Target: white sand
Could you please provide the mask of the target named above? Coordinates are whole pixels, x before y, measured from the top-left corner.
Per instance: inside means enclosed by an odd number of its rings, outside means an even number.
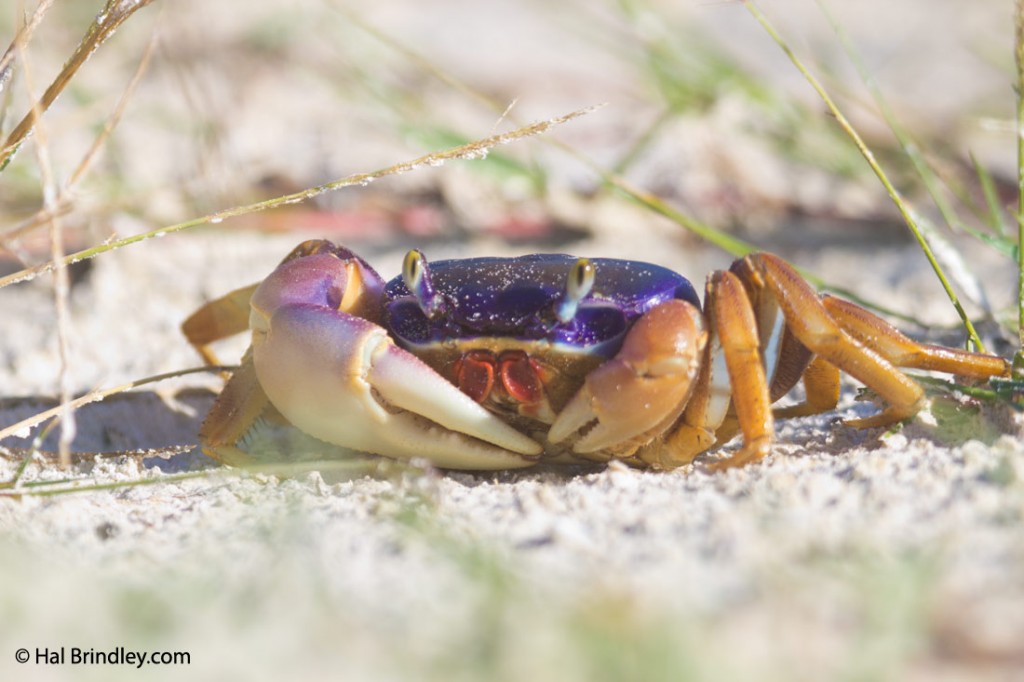
[[[771,679],[815,678],[861,671],[923,679],[942,669],[949,679],[967,679],[989,670],[997,679],[1020,662],[1020,632],[1024,631],[1024,445],[1012,437],[946,448],[929,439],[928,419],[884,439],[842,427],[833,414],[780,424],[778,443],[765,463],[716,476],[699,464],[671,473],[644,473],[617,466],[589,472],[583,470],[485,474],[394,473],[379,480],[309,472],[294,480],[228,475],[56,497],[0,500],[7,582],[1,594],[10,615],[0,667],[7,679],[57,679],[86,669],[12,663],[14,647],[147,647],[191,652],[191,675],[240,668],[267,679],[291,671],[311,679],[330,669],[349,679],[442,677],[448,665],[515,679],[528,673],[587,680],[593,673],[588,628],[620,641],[621,650],[657,657],[673,650],[709,680],[725,673]],[[201,284],[151,295],[135,316],[100,344],[79,350],[91,360],[75,367],[76,382],[91,384],[195,364],[187,346],[167,331],[208,290]],[[180,394],[122,396],[81,410],[79,449],[101,451],[189,444],[211,394],[190,389]],[[97,261],[92,287],[76,299],[76,325],[98,325],[132,295],[103,285],[124,261],[139,269],[152,256],[168,270],[233,245],[239,254],[280,254],[278,239],[215,235],[169,240]],[[194,452],[164,460],[124,457],[77,466],[72,473],[100,483],[146,480],[210,465]],[[38,304],[43,288],[0,291],[5,309]],[[0,413],[9,424],[40,408],[11,400]],[[136,348],[158,347],[142,367],[122,368]],[[872,411],[847,393],[839,416]],[[28,481],[64,476],[52,467],[31,466]],[[19,374],[18,333],[5,337]],[[180,669],[147,667],[146,676],[181,675]],[[464,651],[489,646],[484,659],[463,661]],[[91,297],[91,288],[114,295],[106,302]],[[224,270],[209,277],[231,287]],[[98,665],[88,670],[100,677],[111,670]]]

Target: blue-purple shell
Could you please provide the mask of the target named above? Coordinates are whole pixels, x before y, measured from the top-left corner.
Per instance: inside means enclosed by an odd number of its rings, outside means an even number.
[[[563,254],[535,254],[512,258],[479,258],[437,261],[429,264],[433,285],[446,301],[444,313],[429,320],[399,276],[385,286],[385,323],[401,345],[411,348],[430,346],[452,340],[464,341],[480,337],[508,337],[521,340],[536,340],[610,356],[617,351],[626,332],[637,318],[658,304],[674,298],[688,301],[699,308],[700,302],[692,284],[684,277],[664,267],[642,262],[601,258],[589,259],[596,271],[593,290],[583,299],[573,320],[565,324],[558,321],[554,311],[565,293],[567,276],[578,258]]]

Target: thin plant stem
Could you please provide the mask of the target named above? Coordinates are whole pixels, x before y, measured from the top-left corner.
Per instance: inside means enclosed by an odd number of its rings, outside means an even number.
[[[405,173],[422,167],[443,165],[446,161],[477,159],[485,157],[490,149],[523,138],[541,134],[556,126],[591,112],[598,107],[588,107],[562,116],[529,124],[512,131],[498,134],[482,139],[429,154],[379,170],[356,174],[291,194],[222,210],[204,216],[136,235],[115,240],[70,254],[59,260],[52,260],[11,274],[0,278],[0,288],[19,282],[30,280],[59,266],[73,264],[128,245],[209,224],[217,224],[227,219],[260,211],[301,202],[327,192],[351,186],[364,186],[383,177]]]
[[[901,149],[910,161],[922,181],[948,226],[955,231],[958,227],[959,221],[951,204],[942,193],[939,180],[904,127],[899,123],[877,83],[861,59],[850,38],[839,21],[835,17],[824,0],[818,0],[819,7],[843,46],[846,53],[871,96],[879,112],[894,135]]]
[[[894,186],[876,159],[873,153],[818,80],[803,63],[752,0],[742,0],[744,4],[757,21],[782,50],[823,101],[842,129],[853,142],[884,187],[920,246],[962,322],[975,349],[980,352],[984,352],[984,347],[975,329],[937,260],[930,245],[919,227],[913,210]]]
[[[1014,374],[1020,378],[1024,373],[1024,0],[1017,0],[1015,7],[1015,51],[1016,81],[1016,123],[1018,178],[1018,195],[1017,218],[1018,233],[1017,246],[1018,272],[1018,333],[1019,347],[1014,358]]]
[[[120,99],[101,130],[80,160],[75,169],[59,191],[56,201],[49,205],[44,205],[37,213],[21,223],[0,234],[0,243],[16,240],[40,225],[45,224],[56,217],[68,214],[74,207],[71,192],[86,175],[91,168],[94,161],[120,121],[130,100],[147,69],[157,43],[155,31],[141,60]]]
[[[17,486],[26,472],[29,464],[37,455],[41,455],[42,444],[51,432],[59,423],[59,419],[54,419],[43,428],[39,432],[33,440],[31,446],[22,458],[12,478],[7,481],[0,482],[0,488],[9,488]]]
[[[879,112],[894,135],[902,151],[910,162],[949,229],[955,233],[962,228],[976,237],[980,236],[978,231],[962,223],[950,201],[943,190],[943,183],[924,156],[915,141],[897,119],[876,80],[866,67],[852,41],[841,24],[833,15],[826,0],[818,0],[819,7],[843,46],[846,53],[869,92]],[[942,261],[952,277],[966,297],[980,306],[988,317],[992,317],[992,308],[982,283],[969,269],[959,251],[951,246],[943,235],[936,230],[928,220],[919,219],[918,227],[933,246],[937,261]]]
[[[71,459],[71,446],[76,434],[75,410],[71,404],[70,329],[70,316],[68,303],[70,283],[67,267],[60,267],[54,272],[53,291],[56,319],[59,366],[57,383],[62,408],[58,444],[60,464],[63,469],[69,467]],[[46,130],[41,121],[36,130],[35,147],[42,191],[44,209],[51,215],[48,221],[51,255],[54,261],[59,261],[64,253],[62,225],[54,209],[59,198],[50,158]],[[32,72],[27,59],[21,54],[25,86],[34,101]],[[41,119],[42,112],[35,111],[37,120]]]
[[[759,250],[755,245],[700,221],[671,206],[657,196],[638,187],[622,176],[619,167],[628,164],[628,157],[620,161],[617,168],[610,170],[570,145],[556,138],[547,137],[542,140],[547,144],[561,150],[590,168],[606,186],[620,191],[633,201],[662,216],[736,258]],[[507,115],[506,109],[498,101],[440,68],[425,55],[415,51],[364,21],[348,9],[339,7],[346,17],[371,35],[409,59],[445,84],[459,92],[467,94],[493,111]],[[919,320],[868,300],[847,289],[831,285],[804,269],[798,269],[801,275],[817,288],[830,291],[858,304],[888,316],[918,325],[925,326]],[[509,114],[510,121],[516,122],[515,118]],[[662,124],[660,118],[653,126]]]
[[[108,0],[104,8],[95,18],[74,52],[40,98],[7,137],[0,147],[0,172],[5,168],[27,137],[31,135],[43,113],[45,113],[93,53],[129,18],[138,10],[150,4],[154,0]]]
[[[0,58],[0,93],[4,92],[13,75],[15,58],[19,55],[27,44],[35,30],[41,22],[46,13],[53,4],[54,0],[42,0],[26,23],[19,29],[5,52]]]
[[[25,496],[39,496],[44,497],[77,492],[85,492],[106,491],[132,487],[170,483],[201,478],[209,478],[215,475],[220,476],[235,474],[225,470],[217,469],[164,475],[155,477],[105,483],[85,483],[80,479],[68,479],[35,483],[24,483],[20,486],[11,488],[0,488],[0,497],[10,497],[19,498]]]
[[[85,176],[99,152],[120,121],[128,104],[147,70],[153,54],[157,45],[157,34],[155,30],[130,80],[113,111],[101,131],[83,157],[65,185],[65,191],[75,186]]]
[[[100,401],[112,395],[125,392],[134,388],[164,380],[201,372],[217,372],[233,369],[232,367],[212,366],[204,366],[165,373],[136,380],[105,389],[97,389],[68,402],[38,413],[23,420],[0,430],[0,441],[27,431],[48,419],[60,416],[67,405],[71,406],[76,409],[91,403]]]

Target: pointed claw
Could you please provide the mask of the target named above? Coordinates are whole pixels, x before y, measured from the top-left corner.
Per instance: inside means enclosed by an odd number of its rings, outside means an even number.
[[[396,347],[381,327],[367,320],[320,306],[287,304],[275,309],[267,325],[267,331],[254,333],[254,360],[259,380],[274,406],[296,427],[320,439],[353,449],[401,459],[422,457],[444,468],[491,469],[531,466],[542,451],[541,446],[481,407],[411,354]]]
[[[371,363],[366,379],[388,404],[417,414],[450,429],[491,443],[505,449],[528,455],[540,455],[541,447],[537,442],[519,432],[485,409],[478,403],[443,378],[415,356],[397,347],[386,336],[382,336],[371,353]]]
[[[616,453],[631,452],[663,431],[676,419],[684,406],[697,371],[707,338],[700,313],[693,305],[680,300],[671,300],[652,309],[634,325],[618,355],[589,374],[584,385],[562,411],[549,430],[548,439],[555,443],[575,438],[572,451],[582,454],[594,454],[609,450]]]

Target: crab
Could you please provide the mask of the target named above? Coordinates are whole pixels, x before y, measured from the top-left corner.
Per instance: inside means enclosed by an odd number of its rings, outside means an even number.
[[[404,460],[423,458],[439,468],[489,470],[529,467],[541,462],[570,463],[619,461],[642,468],[678,468],[739,433],[743,446],[709,465],[717,469],[757,462],[770,453],[775,420],[826,412],[837,407],[841,370],[872,389],[885,405],[877,414],[845,422],[855,428],[884,427],[913,416],[924,404],[923,388],[899,368],[931,370],[979,379],[1010,375],[1010,363],[999,357],[915,342],[859,305],[816,292],[787,262],[769,253],[749,254],[707,278],[703,307],[692,283],[672,270],[644,262],[550,254],[428,262],[418,249],[406,254],[401,275],[386,282],[354,252],[321,239],[299,244],[265,280],[207,303],[182,324],[185,337],[210,364],[218,363],[210,344],[249,328],[253,341],[204,420],[199,435],[204,452],[221,462],[238,465],[254,461],[254,433],[267,427],[306,434],[333,456],[355,451]],[[774,410],[771,405],[803,380],[804,402]]]

